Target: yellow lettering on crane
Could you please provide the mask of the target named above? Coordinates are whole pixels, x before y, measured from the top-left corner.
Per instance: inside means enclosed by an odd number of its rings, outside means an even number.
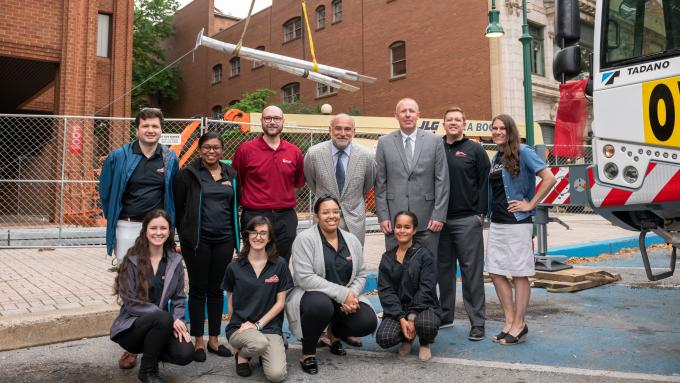
[[[680,147],[680,76],[676,76],[660,80],[646,82],[642,84],[642,99],[644,130],[645,143],[656,145],[674,147]]]

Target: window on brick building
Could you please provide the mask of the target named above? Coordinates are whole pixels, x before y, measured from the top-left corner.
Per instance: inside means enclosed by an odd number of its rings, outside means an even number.
[[[215,105],[211,110],[212,114],[212,118],[215,119],[221,120],[223,117],[222,107],[219,105]]]
[[[332,23],[334,23],[338,22],[342,20],[342,1],[340,0],[334,0],[332,3]]]
[[[282,87],[283,100],[282,100],[284,104],[291,104],[300,101],[300,83],[294,82],[295,83],[290,83]]]
[[[252,63],[252,68],[253,70],[263,66],[264,65],[262,61],[258,60],[253,60]],[[257,46],[255,49],[263,51],[265,51],[265,47],[263,46]]]
[[[212,83],[214,84],[220,82],[221,82],[222,76],[222,65],[220,64],[216,64],[218,65],[213,66],[212,71],[213,69],[213,74]]]
[[[542,26],[536,25],[529,23],[529,33],[532,37],[531,46],[531,68],[532,74],[543,76],[545,75],[544,52],[544,27]]]
[[[292,19],[283,24],[284,42],[288,42],[301,37],[302,31],[301,17],[296,17]]]
[[[390,45],[389,49],[390,49],[391,75],[392,78],[404,75],[406,74],[406,61],[405,46],[405,42],[399,41]]]
[[[240,73],[240,59],[239,57],[235,57],[230,60],[230,77],[238,76]]]
[[[336,88],[324,84],[318,83],[317,84],[317,97],[320,97],[333,94],[336,94],[337,92]]]
[[[321,5],[316,8],[316,28],[317,30],[321,29],[325,27],[325,6]]]
[[[97,34],[97,38],[96,55],[100,57],[110,57],[111,43],[111,14],[106,14],[100,13],[98,15]]]

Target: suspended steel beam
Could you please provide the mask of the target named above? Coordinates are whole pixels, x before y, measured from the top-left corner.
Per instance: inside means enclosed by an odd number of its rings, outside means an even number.
[[[257,60],[267,64],[276,64],[308,71],[311,73],[321,74],[354,81],[359,81],[369,83],[375,82],[376,78],[368,76],[362,75],[356,72],[321,64],[319,64],[316,72],[312,71],[314,63],[269,52],[245,47],[241,47],[238,54],[241,57],[251,60]],[[237,45],[228,43],[205,36],[203,28],[198,34],[196,42],[195,49],[202,45],[233,55]]]

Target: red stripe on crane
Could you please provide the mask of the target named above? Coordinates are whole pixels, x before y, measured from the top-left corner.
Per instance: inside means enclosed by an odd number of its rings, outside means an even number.
[[[680,169],[671,178],[661,189],[653,200],[654,203],[661,202],[665,202],[676,201],[680,200]]]

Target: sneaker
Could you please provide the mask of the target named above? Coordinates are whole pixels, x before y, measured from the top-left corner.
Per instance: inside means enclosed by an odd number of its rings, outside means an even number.
[[[447,328],[454,327],[454,325],[453,321],[443,321],[439,327],[441,329]]]
[[[472,326],[469,333],[468,338],[469,340],[474,341],[479,341],[484,339],[485,334],[485,330],[483,326]]]

